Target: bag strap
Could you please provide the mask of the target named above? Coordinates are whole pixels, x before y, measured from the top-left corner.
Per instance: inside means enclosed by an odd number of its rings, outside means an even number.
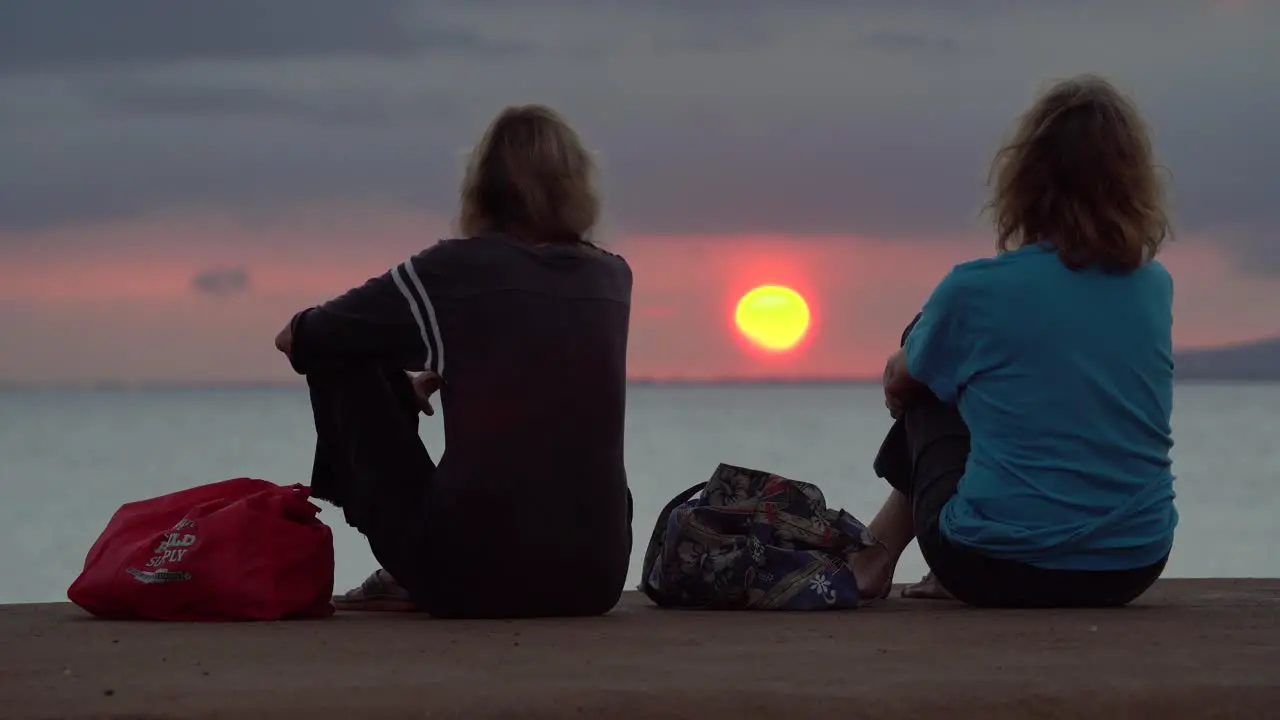
[[[670,516],[675,509],[688,501],[704,489],[708,483],[701,482],[676,495],[660,512],[651,535],[642,566],[642,573],[640,589],[653,601],[661,606],[666,604],[659,590],[651,584],[650,577],[653,566],[661,555],[664,542],[664,537],[669,521]]]

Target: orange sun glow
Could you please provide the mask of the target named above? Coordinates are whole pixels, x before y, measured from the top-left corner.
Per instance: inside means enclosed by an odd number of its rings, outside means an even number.
[[[763,285],[755,288],[744,294],[737,304],[734,317],[737,328],[749,342],[769,352],[784,352],[795,348],[807,333],[810,323],[809,305],[799,293],[788,287],[776,285]]]

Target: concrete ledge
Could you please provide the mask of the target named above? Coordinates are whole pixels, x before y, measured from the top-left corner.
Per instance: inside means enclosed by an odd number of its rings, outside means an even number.
[[[748,718],[787,717],[892,718],[1269,717],[1280,707],[1280,580],[1165,580],[1129,609],[1102,611],[979,611],[948,604],[896,599],[856,612],[822,614],[700,613],[656,610],[634,592],[608,617],[579,620],[448,622],[413,616],[345,615],[322,621],[244,625],[190,625],[100,622],[65,604],[0,606],[0,716],[7,718],[386,718],[461,717]]]

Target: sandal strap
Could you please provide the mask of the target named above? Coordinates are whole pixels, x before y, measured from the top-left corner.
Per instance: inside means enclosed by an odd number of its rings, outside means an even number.
[[[407,598],[407,593],[389,573],[380,568],[372,573],[357,587],[345,593],[342,597],[352,601],[393,598]]]

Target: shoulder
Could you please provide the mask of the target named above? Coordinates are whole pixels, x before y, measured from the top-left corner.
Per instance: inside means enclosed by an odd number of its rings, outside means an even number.
[[[633,275],[631,267],[622,255],[593,244],[584,243],[551,251],[563,257],[571,257],[577,260],[582,271],[581,278],[578,282],[585,291],[593,295],[629,302],[633,286]]]
[[[412,260],[428,262],[435,264],[469,256],[482,249],[475,243],[467,239],[457,238],[441,239],[421,250],[413,256]]]
[[[992,274],[999,274],[1003,272],[1005,263],[999,256],[995,258],[983,258],[967,261],[954,265],[944,276],[938,284],[934,295],[955,296],[962,296],[982,287],[989,282]]]
[[[1131,273],[1129,282],[1131,287],[1131,292],[1145,299],[1145,304],[1153,309],[1157,309],[1162,313],[1171,311],[1174,295],[1174,281],[1172,276],[1164,265],[1152,259]]]
[[[1167,288],[1172,291],[1174,281],[1171,274],[1163,264],[1156,260],[1151,260],[1144,265],[1135,272],[1140,275],[1144,275],[1149,278],[1151,282]]]
[[[956,264],[947,275],[944,281],[953,286],[963,286],[983,283],[989,281],[991,277],[1005,276],[1025,270],[1027,264],[1025,257],[1019,257],[1020,253],[1003,253],[992,257],[987,257],[970,260]]]
[[[583,252],[592,256],[605,267],[609,268],[611,272],[623,277],[630,283],[632,276],[632,271],[629,264],[622,255],[597,245],[583,245]]]
[[[625,259],[620,255],[593,244],[557,245],[534,245],[506,235],[494,235],[441,239],[414,257],[427,257],[434,261],[440,260],[494,259],[526,257],[578,256],[630,271]]]
[[[504,234],[476,237],[443,239],[412,257],[411,263],[423,277],[432,276],[438,290],[468,294],[497,289],[545,287],[549,284],[565,287],[586,286],[609,289],[608,294],[629,296],[633,281],[631,267],[621,255],[590,244],[532,244]]]
[[[1006,303],[1009,294],[1017,292],[1024,284],[1041,282],[1045,272],[1053,272],[1057,263],[1056,255],[1033,248],[1025,249],[967,261],[954,265],[938,284],[931,295],[930,302],[934,307],[944,305],[953,310],[982,308]]]
[[[484,237],[450,238],[440,239],[413,255],[408,262],[421,273],[439,276],[449,276],[467,273],[472,270],[503,262],[512,255],[507,244],[493,238]]]
[[[1065,268],[1052,248],[1039,245],[1029,245],[1018,249],[999,253],[993,256],[973,260],[958,264],[954,270],[965,276],[997,275],[1001,274],[1011,276],[1018,274],[1034,273],[1045,269],[1056,270]]]
[[[1040,284],[1069,276],[1071,272],[1060,261],[1054,250],[1040,246],[1028,246],[1013,251],[1000,253],[994,256],[972,260],[955,265],[946,281],[953,287],[968,292],[998,295],[1002,289],[1013,290],[1023,288],[1028,284]]]

